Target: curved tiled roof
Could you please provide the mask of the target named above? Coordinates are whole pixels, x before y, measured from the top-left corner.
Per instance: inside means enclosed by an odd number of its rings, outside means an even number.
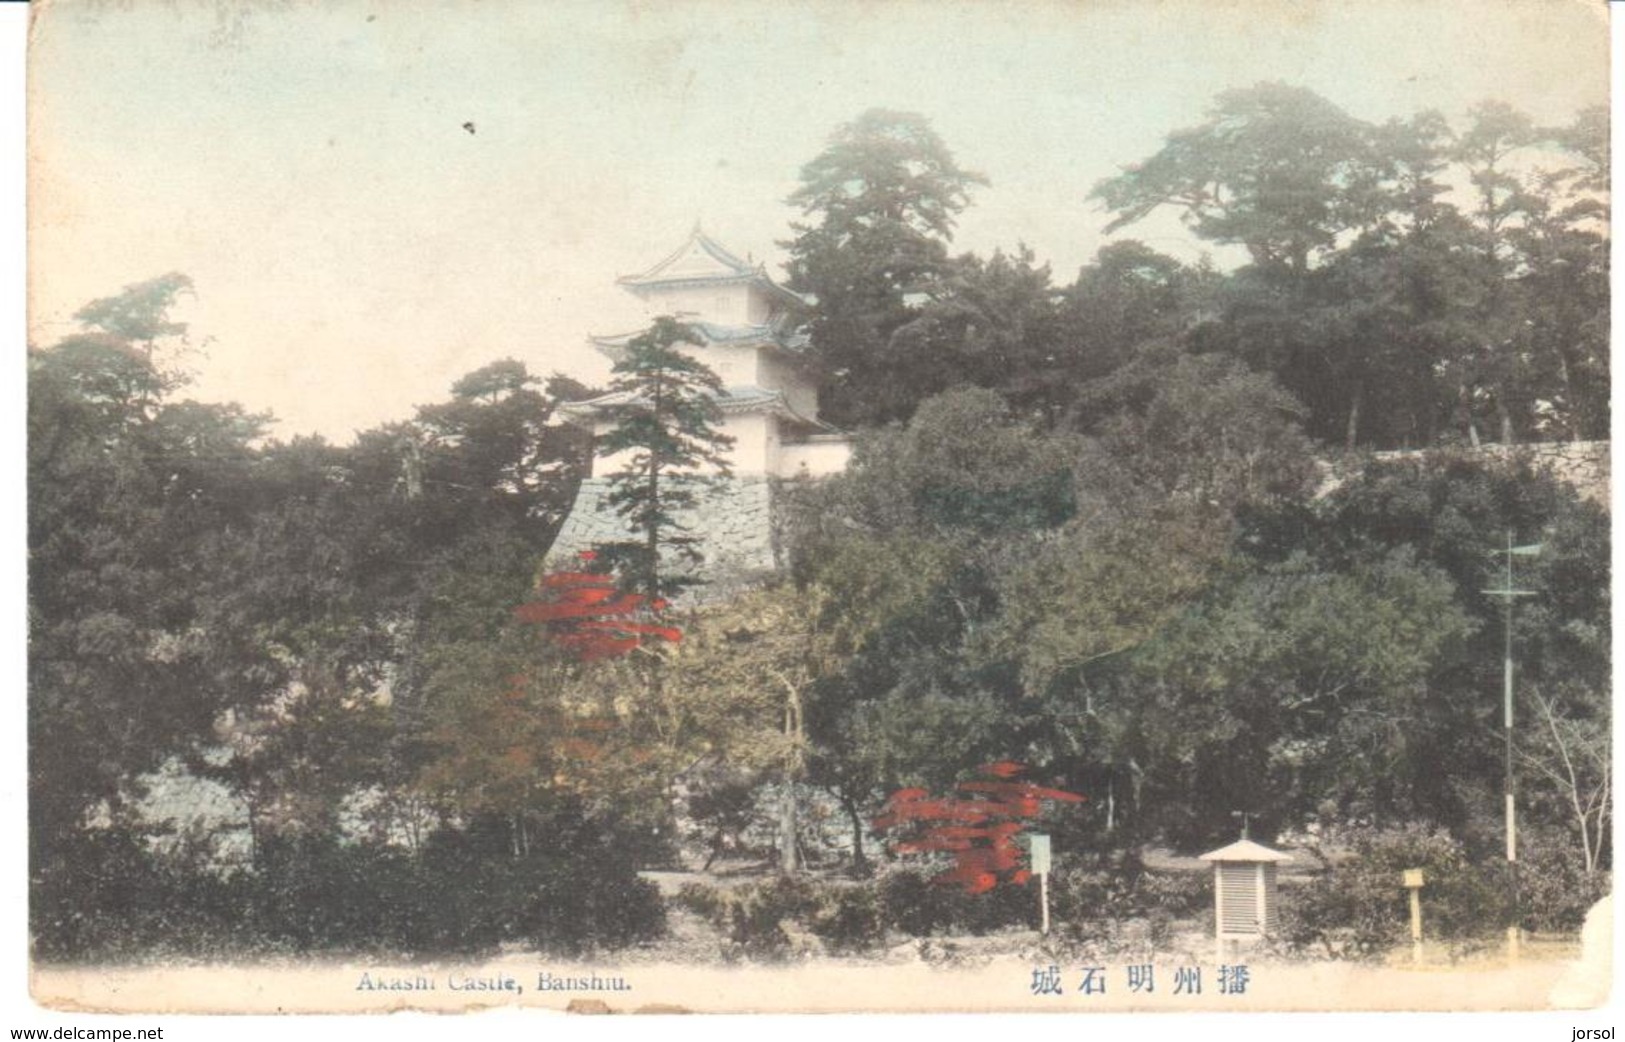
[[[808,337],[803,332],[787,332],[782,323],[738,326],[732,326],[703,321],[690,321],[684,323],[699,333],[709,343],[722,343],[746,345],[754,343],[782,348],[791,351],[799,351],[808,345]],[[630,332],[608,335],[591,335],[590,340],[601,349],[613,350],[625,347],[630,340],[642,334],[644,329]]]
[[[801,414],[791,407],[783,392],[754,385],[739,385],[726,388],[712,396],[723,414],[740,414],[754,412],[772,412],[800,424],[828,431],[835,431],[827,424]],[[559,411],[566,419],[579,425],[591,425],[603,409],[635,402],[635,397],[627,392],[613,392],[587,400],[560,404]]]
[[[767,274],[765,264],[755,264],[740,258],[707,235],[696,225],[687,240],[674,251],[641,273],[619,277],[617,283],[640,295],[649,289],[687,286],[753,283],[794,306],[805,306],[805,301],[799,295],[777,284]]]
[[[725,278],[754,275],[760,268],[742,259],[705,234],[697,225],[682,245],[644,272],[634,275],[623,276],[616,281],[622,284],[632,285],[679,280]]]

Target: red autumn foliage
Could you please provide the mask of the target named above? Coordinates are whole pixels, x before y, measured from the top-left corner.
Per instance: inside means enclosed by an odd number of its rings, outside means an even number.
[[[679,642],[683,637],[680,629],[653,621],[653,614],[667,606],[665,600],[651,600],[642,594],[620,591],[608,574],[576,570],[550,573],[539,579],[536,598],[513,609],[518,620],[544,626],[554,641],[582,662],[621,656],[652,640]],[[583,563],[590,563],[596,555],[587,550],[580,555]]]
[[[1024,852],[1016,839],[1040,811],[1044,801],[1083,802],[1083,796],[1015,779],[1027,768],[1010,760],[980,766],[976,772],[1000,780],[970,780],[957,785],[957,795],[933,799],[926,789],[910,788],[895,791],[873,824],[877,831],[901,830],[903,837],[893,843],[893,850],[899,854],[943,852],[954,854],[955,867],[932,878],[935,884],[960,886],[969,893],[987,892],[1003,882],[1020,886],[1030,880],[1031,872],[1023,866]]]

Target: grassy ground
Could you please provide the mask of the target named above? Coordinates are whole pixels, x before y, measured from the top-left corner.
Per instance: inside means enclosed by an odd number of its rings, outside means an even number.
[[[183,966],[164,960],[124,966],[34,965],[31,990],[38,1000],[63,1008],[117,1011],[166,1009],[211,1012],[443,1010],[511,1006],[598,1011],[980,1010],[1147,1011],[1190,1012],[1261,1010],[1525,1010],[1592,1007],[1605,1000],[1611,980],[1611,940],[1588,926],[1584,944],[1573,936],[1527,938],[1515,964],[1497,937],[1470,944],[1427,944],[1419,964],[1404,945],[1375,960],[1351,961],[1290,955],[1259,946],[1217,953],[1206,922],[1186,919],[1163,924],[1153,945],[1150,923],[1128,918],[1109,930],[1058,922],[1049,938],[1023,926],[916,937],[891,929],[857,953],[838,953],[800,922],[779,920],[785,941],[768,954],[745,951],[681,895],[686,885],[733,893],[775,878],[769,866],[740,862],[714,865],[712,872],[646,872],[668,900],[668,931],[662,938],[637,947],[566,958],[513,945],[493,954],[461,958],[398,959],[359,956],[253,958],[221,964]],[[561,992],[542,986],[544,975],[568,979],[611,978],[614,989]],[[362,976],[435,981],[428,990],[378,991],[360,987]],[[1248,966],[1249,984],[1241,993],[1220,989],[1220,964]],[[513,990],[472,993],[451,986],[470,977],[513,981]],[[1130,989],[1129,966],[1154,966],[1155,991]],[[1091,994],[1079,986],[1091,966],[1103,973],[1107,990]],[[1194,994],[1173,987],[1180,972],[1198,972],[1201,988]],[[1035,977],[1052,967],[1060,989],[1040,992]]]
[[[790,940],[787,948],[770,959],[741,955],[711,920],[688,907],[679,897],[685,887],[700,886],[728,894],[775,878],[773,869],[763,862],[721,862],[710,872],[644,872],[643,877],[656,884],[667,904],[668,934],[625,956],[642,963],[759,961],[764,963],[838,961],[882,965],[921,964],[974,966],[1009,960],[1027,960],[1036,964],[1054,961],[1104,960],[1120,964],[1138,961],[1193,965],[1218,962],[1210,916],[1175,919],[1154,929],[1146,919],[1127,918],[1113,923],[1072,924],[1056,919],[1049,937],[1039,934],[1036,906],[1030,925],[1005,927],[981,933],[939,932],[921,938],[890,929],[883,940],[860,953],[837,954],[802,924],[782,919],[778,924]],[[1510,965],[1504,937],[1490,934],[1474,941],[1425,941],[1419,961],[1408,944],[1365,963],[1408,972],[1482,970]],[[1518,962],[1525,964],[1570,962],[1581,957],[1579,934],[1524,936]],[[1231,948],[1231,955],[1256,963],[1307,964],[1336,961],[1315,953],[1289,953],[1267,943]],[[1158,865],[1163,870],[1208,872],[1208,865],[1190,859],[1193,865]],[[823,881],[848,882],[842,876]]]

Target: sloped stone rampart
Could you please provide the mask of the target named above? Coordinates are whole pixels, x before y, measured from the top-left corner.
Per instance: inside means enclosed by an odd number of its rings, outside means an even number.
[[[704,559],[697,572],[707,586],[683,598],[711,600],[772,576],[776,570],[774,500],[773,481],[760,477],[737,477],[700,494],[700,501],[692,508],[677,512],[678,523],[690,534],[700,537],[698,548]],[[572,511],[562,527],[546,560],[551,569],[569,564],[579,552],[601,543],[639,539],[608,504],[609,479],[595,476],[582,482]],[[675,572],[693,574],[695,569],[680,560],[667,562]]]
[[[1354,456],[1323,464],[1324,480],[1317,495],[1326,496],[1359,470],[1362,459],[1373,458],[1382,461],[1400,461],[1442,457],[1452,452],[1464,458],[1513,462],[1527,462],[1537,469],[1549,469],[1553,476],[1572,485],[1580,495],[1606,509],[1610,508],[1611,484],[1611,443],[1606,441],[1529,443],[1506,446],[1497,444],[1485,445],[1475,449],[1442,450],[1438,449],[1376,452],[1372,457]]]
[[[1611,443],[1607,441],[1538,443],[1510,446],[1489,446],[1482,448],[1480,452],[1513,459],[1528,459],[1537,467],[1549,468],[1555,477],[1574,486],[1581,496],[1609,509],[1611,493]]]
[[[678,515],[680,523],[699,538],[704,561],[697,570],[675,559],[668,564],[676,571],[697,574],[705,583],[680,599],[691,604],[723,600],[744,589],[777,576],[785,566],[783,546],[791,537],[786,530],[786,504],[801,483],[757,476],[736,477],[702,496],[699,505]],[[1529,462],[1574,485],[1581,495],[1608,510],[1610,502],[1611,443],[1600,441],[1485,446],[1476,450],[1459,450],[1463,456]],[[545,562],[550,569],[568,565],[577,553],[596,544],[637,538],[608,505],[609,479],[595,476],[582,483],[574,506]],[[1325,475],[1319,494],[1325,496],[1355,472],[1364,456],[1324,462]],[[1378,460],[1401,460],[1441,455],[1441,450],[1375,453]]]

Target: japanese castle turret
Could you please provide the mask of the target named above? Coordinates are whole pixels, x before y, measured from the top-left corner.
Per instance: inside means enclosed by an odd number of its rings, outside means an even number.
[[[693,535],[699,536],[705,562],[699,570],[714,594],[773,574],[783,564],[775,535],[780,481],[821,477],[842,471],[851,452],[848,437],[817,419],[817,389],[806,358],[806,337],[798,331],[807,306],[801,297],[771,280],[762,264],[741,259],[696,227],[680,247],[643,272],[618,279],[618,284],[640,299],[647,318],[668,314],[692,328],[704,343],[677,347],[710,367],[725,387],[715,398],[722,414],[718,430],[735,439],[727,455],[733,478],[677,519]],[[559,563],[597,543],[636,538],[607,505],[608,478],[626,462],[618,456],[597,457],[548,558]],[[621,401],[613,394],[561,406],[562,416],[601,435],[610,428],[605,409]],[[590,337],[594,347],[615,361],[641,330]]]
[[[1277,864],[1292,861],[1290,856],[1245,838],[1225,847],[1200,855],[1201,860],[1213,862],[1214,868],[1216,941],[1222,958],[1225,942],[1258,939],[1273,933],[1277,927]]]

